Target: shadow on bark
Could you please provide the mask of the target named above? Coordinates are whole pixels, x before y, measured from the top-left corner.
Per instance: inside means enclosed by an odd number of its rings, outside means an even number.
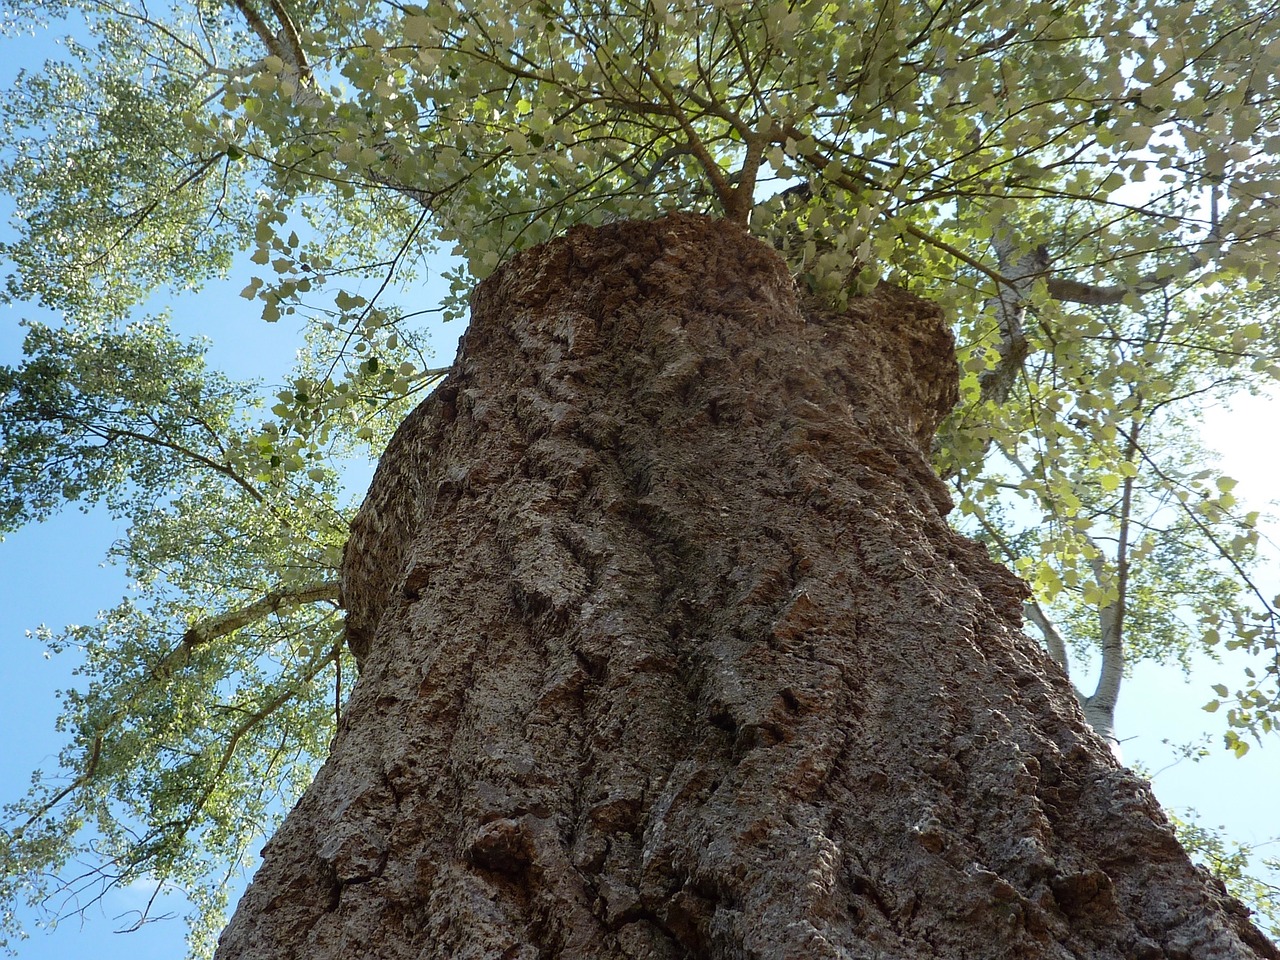
[[[1024,585],[944,523],[950,500],[921,454],[957,394],[952,338],[936,307],[888,286],[837,315],[798,302],[784,262],[764,246],[725,222],[683,215],[581,230],[518,257],[479,287],[454,374],[404,422],[385,455],[351,533],[343,574],[351,641],[363,668],[327,764],[266,851],[266,860],[220,944],[221,960],[269,958],[975,958],[1223,958],[1280,956],[1218,885],[1189,863],[1145,783],[1121,768],[1085,726],[1065,679],[1020,626]]]

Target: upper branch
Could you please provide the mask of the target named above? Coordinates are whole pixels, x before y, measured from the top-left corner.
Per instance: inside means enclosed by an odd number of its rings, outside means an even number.
[[[194,624],[184,633],[178,646],[165,655],[152,671],[158,677],[166,677],[187,664],[192,654],[198,647],[218,638],[225,636],[282,609],[323,601],[339,601],[340,583],[335,580],[324,580],[292,587],[282,587],[272,590],[250,604]]]
[[[279,26],[279,33],[273,32],[261,15],[247,0],[230,0],[231,4],[239,11],[245,21],[262,42],[270,55],[276,56],[294,72],[300,82],[308,82],[311,78],[311,69],[302,45],[300,34],[296,23],[279,0],[266,0]]]

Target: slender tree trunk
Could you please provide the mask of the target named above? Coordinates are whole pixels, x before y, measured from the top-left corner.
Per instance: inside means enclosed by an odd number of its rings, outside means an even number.
[[[478,288],[454,375],[400,427],[353,527],[343,574],[351,640],[363,667],[327,764],[277,836],[218,949],[221,960],[412,958],[930,958],[1227,958],[1280,956],[1220,887],[1188,862],[1145,783],[1123,769],[1085,725],[1062,671],[1020,630],[1024,585],[945,524],[948,496],[921,454],[957,393],[951,337],[937,308],[888,286],[839,315],[800,305],[783,261],[734,225],[685,215],[572,233],[518,257]]]

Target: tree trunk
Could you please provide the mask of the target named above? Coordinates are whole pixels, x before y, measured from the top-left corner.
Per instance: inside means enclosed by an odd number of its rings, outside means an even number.
[[[221,941],[219,959],[574,958],[1227,958],[1280,956],[1221,887],[1188,861],[1145,783],[1120,767],[1086,726],[1063,674],[1020,629],[1024,585],[944,523],[950,500],[922,454],[957,393],[952,341],[939,309],[890,286],[855,301],[843,316],[799,303],[783,261],[727,222],[681,216],[585,229],[519,256],[478,287],[454,373],[398,430],[354,525],[343,572],[351,641],[363,667],[327,764],[265,851],[265,861]]]

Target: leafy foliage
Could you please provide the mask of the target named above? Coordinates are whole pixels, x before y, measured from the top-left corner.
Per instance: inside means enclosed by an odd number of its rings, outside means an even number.
[[[227,451],[225,441],[237,408],[251,398],[250,391],[205,369],[201,346],[175,341],[162,318],[128,325],[124,330],[95,333],[31,323],[24,348],[27,359],[20,369],[0,369],[0,391],[5,398],[0,486],[5,496],[0,512],[2,529],[13,530],[30,521],[43,519],[66,502],[104,502],[117,513],[141,508],[133,484],[163,491],[174,488],[192,463],[199,463],[252,491],[244,475],[245,463]]]
[[[716,212],[775,242],[809,290],[837,301],[886,277],[942,302],[957,320],[965,397],[934,452],[978,532],[1037,587],[1028,615],[1065,667],[1069,648],[1100,653],[1101,681],[1080,699],[1105,733],[1126,663],[1233,645],[1253,658],[1239,689],[1222,688],[1234,750],[1274,728],[1278,691],[1275,605],[1252,580],[1258,517],[1239,508],[1194,435],[1195,408],[1207,397],[1264,387],[1280,376],[1276,289],[1280,167],[1280,46],[1275,5],[1243,0],[1080,4],[1051,0],[907,4],[891,0],[539,0],[521,7],[485,0],[380,5],[363,0],[231,0],[155,7],[126,0],[6,0],[8,28],[65,22],[68,58],[20,77],[4,103],[0,185],[17,202],[6,298],[63,311],[62,326],[31,326],[23,365],[0,372],[0,521],[10,530],[71,502],[104,504],[131,525],[115,552],[139,588],[99,622],[44,638],[85,652],[86,691],[67,695],[63,773],[8,809],[0,899],[50,897],[68,863],[86,856],[95,880],[179,879],[198,892],[194,950],[208,946],[226,863],[241,856],[302,779],[268,786],[283,764],[303,772],[322,753],[333,706],[326,671],[343,663],[332,578],[346,528],[336,471],[345,457],[378,449],[406,406],[435,382],[411,306],[400,303],[436,251],[457,254],[445,315],[460,316],[468,289],[506,257],[578,223],[688,209]],[[258,271],[242,294],[269,323],[288,317],[307,326],[302,358],[267,413],[254,412],[256,391],[205,370],[199,347],[171,337],[162,318],[129,321],[153,292],[200,287],[242,252]]]
[[[1236,482],[1206,466],[1214,459],[1197,437],[1196,420],[1203,403],[1227,398],[1255,383],[1253,368],[1266,366],[1277,353],[1276,330],[1251,330],[1251,346],[1243,351],[1220,347],[1205,336],[1217,323],[1225,339],[1239,329],[1229,317],[1215,319],[1212,305],[1191,306],[1166,291],[1163,299],[1140,310],[1121,306],[1099,308],[1050,321],[1042,317],[1037,332],[1047,341],[1034,347],[1010,402],[995,412],[997,455],[955,478],[962,508],[998,557],[1030,581],[1036,596],[1028,615],[1054,647],[1053,634],[1061,632],[1081,659],[1100,651],[1102,664],[1096,689],[1078,694],[1096,728],[1108,736],[1121,674],[1127,663],[1148,659],[1188,663],[1192,650],[1243,650],[1260,658],[1275,650],[1275,605],[1248,571],[1255,567],[1259,513],[1240,509],[1231,491]],[[1268,733],[1274,724],[1253,675],[1228,712],[1233,727]],[[1053,655],[1067,668],[1070,653],[1059,641]],[[1228,745],[1242,754],[1248,746],[1233,730]],[[971,373],[966,381],[971,395],[980,395],[979,377]]]
[[[87,687],[65,692],[61,728],[69,738],[60,760],[67,779],[36,777],[28,797],[8,807],[0,895],[10,902],[22,893],[67,899],[150,876],[157,882],[190,882],[227,872],[227,861],[244,859],[247,844],[301,790],[332,729],[335,696],[325,674],[344,660],[332,573],[345,535],[345,521],[335,507],[336,475],[328,467],[299,482],[259,440],[242,416],[253,391],[204,369],[202,346],[176,341],[162,323],[149,321],[101,334],[31,325],[23,368],[0,370],[5,522],[11,526],[46,514],[65,500],[98,502],[129,521],[129,536],[110,551],[134,584],[132,595],[90,624],[39,633],[51,651],[78,650]],[[89,854],[90,869],[51,886],[32,870],[63,871]],[[212,917],[223,907],[215,886],[202,892]],[[256,598],[275,619],[244,615]]]

